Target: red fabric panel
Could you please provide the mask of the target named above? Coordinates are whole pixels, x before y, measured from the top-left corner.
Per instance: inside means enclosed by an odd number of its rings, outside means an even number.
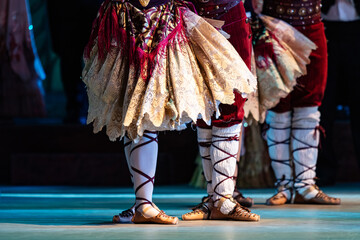
[[[293,91],[285,98],[281,99],[280,103],[274,108],[272,110],[279,113],[283,112],[290,111],[295,107],[303,107],[320,106],[323,98],[326,85],[328,61],[327,56],[327,44],[324,29],[323,23],[319,23],[317,24],[306,26],[304,30],[303,27],[295,27],[317,45],[317,49],[312,52],[310,56],[311,63],[307,67],[307,75],[300,77],[297,81],[297,85]]]

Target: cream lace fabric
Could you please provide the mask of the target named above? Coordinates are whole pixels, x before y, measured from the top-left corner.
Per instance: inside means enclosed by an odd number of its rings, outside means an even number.
[[[98,47],[94,46],[83,70],[83,79],[87,86],[89,100],[88,123],[93,123],[95,133],[101,131],[105,125],[107,134],[112,141],[123,137],[126,133],[129,138],[136,141],[142,136],[144,131],[180,130],[185,128],[186,123],[202,118],[209,124],[214,113],[219,115],[218,102],[229,104],[234,102],[234,90],[244,93],[254,92],[256,88],[256,80],[231,44],[215,29],[202,19],[184,7],[179,7],[184,27],[170,39],[163,53],[155,56],[155,66],[149,79],[145,81],[131,62],[128,55],[121,47],[112,48],[103,61],[98,59]],[[188,40],[184,42],[184,33]]]
[[[257,67],[256,71],[258,80],[259,108],[259,121],[263,122],[265,118],[265,114],[267,110],[277,105],[281,98],[286,97],[293,89],[296,84],[296,79],[303,75],[306,75],[306,65],[310,63],[309,57],[313,49],[316,49],[316,45],[305,36],[290,25],[283,21],[270,17],[271,16],[260,15],[260,17],[268,31],[272,33],[277,39],[271,38],[277,63],[274,63],[271,58],[268,58],[269,64],[269,68],[263,68]],[[259,55],[256,60],[257,62],[261,62],[263,57],[264,56]]]

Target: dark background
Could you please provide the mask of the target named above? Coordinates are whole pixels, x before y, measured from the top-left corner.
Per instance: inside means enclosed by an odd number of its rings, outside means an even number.
[[[82,59],[82,52],[90,34],[92,22],[102,1],[92,0],[61,1],[45,0],[29,0],[30,4],[37,47],[47,75],[44,85],[46,92],[45,97],[47,112],[47,117],[42,119],[32,118],[0,118],[0,184],[5,185],[115,185],[123,186],[131,184],[123,149],[122,141],[110,142],[104,132],[97,134],[92,134],[92,127],[84,125],[86,119],[87,103],[87,97],[84,85],[81,81]],[[330,185],[340,182],[351,182],[360,181],[359,162],[356,157],[351,131],[350,120],[350,114],[345,90],[333,98],[338,102],[333,116],[334,124],[327,127],[332,129],[331,138],[321,140],[326,144],[325,151],[321,151],[317,170],[320,185]],[[196,138],[196,132],[190,128],[182,132],[172,132],[160,133],[159,140],[159,157],[156,184],[187,184],[190,180],[195,169],[195,159],[198,153]],[[324,107],[323,111],[333,111]],[[326,123],[326,119],[321,120]]]

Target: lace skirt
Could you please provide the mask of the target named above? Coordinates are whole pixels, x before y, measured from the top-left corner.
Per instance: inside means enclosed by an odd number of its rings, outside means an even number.
[[[253,24],[253,30],[255,38],[254,45],[256,68],[256,73],[258,80],[258,89],[260,122],[264,122],[266,111],[276,106],[279,102],[281,98],[285,98],[297,85],[297,78],[307,74],[306,65],[310,63],[309,57],[312,51],[317,48],[315,44],[303,34],[287,23],[281,20],[265,15],[260,15],[260,20],[259,25]]]
[[[93,122],[94,132],[100,132],[105,125],[107,134],[112,141],[127,134],[129,138],[136,141],[142,136],[144,131],[180,130],[185,128],[185,124],[201,118],[209,124],[214,113],[218,116],[220,112],[218,107],[219,103],[233,104],[234,100],[234,90],[244,93],[250,93],[256,90],[256,80],[231,44],[215,29],[200,17],[190,11],[182,1],[171,1],[166,4],[144,10],[140,10],[129,3],[105,1],[100,8],[97,18],[94,22],[92,33],[84,54],[85,64],[83,72],[83,80],[87,86],[89,100],[88,123]]]

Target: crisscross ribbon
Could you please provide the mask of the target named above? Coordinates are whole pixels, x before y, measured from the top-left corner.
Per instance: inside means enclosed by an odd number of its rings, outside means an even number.
[[[301,183],[304,185],[296,188],[302,188],[311,185],[313,185],[302,181],[311,180],[315,178],[304,178],[300,179],[298,178],[306,172],[311,171],[315,173],[316,167],[316,165],[312,166],[309,166],[301,162],[297,159],[293,157],[294,162],[295,162],[304,167],[306,169],[295,175],[295,183]],[[303,147],[299,147],[295,149],[292,149],[292,155],[294,156],[294,153],[298,151],[306,150],[311,149],[318,149],[319,145],[320,144],[314,145],[312,145],[295,137],[292,133],[292,138],[297,141],[306,146]],[[313,136],[315,140],[317,137],[317,133],[319,132],[323,134],[325,137],[325,130],[320,125],[314,128],[301,128],[295,127],[297,128],[292,128],[292,130],[315,130]]]
[[[215,162],[213,167],[215,172],[225,177],[225,178],[218,183],[214,186],[214,193],[220,196],[225,199],[229,199],[231,198],[231,194],[230,196],[226,195],[223,195],[218,192],[217,189],[221,184],[228,180],[234,181],[232,180],[236,179],[236,176],[230,176],[216,169],[216,165],[231,158],[233,158],[237,159],[237,152],[234,154],[232,154],[222,149],[213,143],[222,142],[239,141],[239,137],[238,135],[230,136],[222,136],[214,135],[212,136],[219,139],[212,142],[212,146],[218,150],[226,154],[227,156]],[[213,202],[219,201],[219,199],[217,199]]]
[[[291,190],[292,187],[291,184],[292,179],[286,179],[285,175],[282,175],[282,178],[278,179],[277,177],[276,181],[277,179],[276,185],[278,189],[278,192],[284,192],[287,190]],[[289,149],[290,141],[290,134],[289,137],[281,141],[276,140],[270,137],[269,138],[269,134],[267,134],[267,140],[273,143],[269,144],[268,142],[268,148],[274,147],[278,145],[286,145]],[[287,166],[291,169],[292,169],[291,163],[291,159],[284,159],[286,160],[280,159],[275,159],[270,157],[270,161],[278,163]],[[269,124],[267,130],[271,129],[278,130],[287,130],[292,128],[290,127],[280,128],[271,126]],[[281,185],[285,180],[286,182],[287,183]]]
[[[147,179],[147,180],[138,186],[135,190],[135,194],[144,186],[149,183],[153,184],[154,186],[154,182],[155,176],[151,177],[140,170],[132,166],[131,167],[132,171],[135,173],[139,174]],[[145,142],[138,145],[131,149],[130,154],[131,155],[134,151],[134,150],[144,146],[153,142],[154,142],[158,143],[158,139],[156,135],[156,137],[153,137],[145,133],[151,133],[156,134],[156,132],[145,131],[145,132],[143,135],[143,137],[145,137],[149,139],[149,140]],[[141,206],[147,204],[153,205],[151,204],[153,203],[149,200],[145,198],[140,197],[136,197],[136,200],[143,201],[138,205],[136,206],[135,210],[136,210]],[[129,144],[125,144],[126,147]]]

